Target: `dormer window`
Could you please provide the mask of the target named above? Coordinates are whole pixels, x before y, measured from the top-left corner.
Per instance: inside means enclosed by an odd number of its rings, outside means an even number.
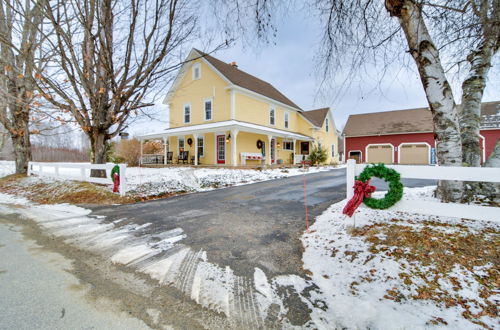
[[[325,126],[326,132],[329,132],[329,121],[327,117],[325,121]]]
[[[192,78],[193,80],[197,80],[201,78],[201,66],[199,62],[198,62],[194,64],[193,63],[192,72]]]
[[[271,106],[269,113],[269,119],[270,125],[275,125],[275,109],[272,107]]]

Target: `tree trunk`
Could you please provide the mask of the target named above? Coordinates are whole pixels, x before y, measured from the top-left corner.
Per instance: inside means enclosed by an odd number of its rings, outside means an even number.
[[[468,77],[464,81],[462,85],[462,102],[460,108],[460,124],[462,144],[462,158],[464,166],[477,167],[481,166],[480,129],[481,103],[484,90],[486,86],[486,80],[491,64],[491,60],[493,53],[492,47],[488,43],[484,43],[470,54],[467,59],[471,66]]]
[[[451,89],[442,66],[438,51],[434,44],[428,31],[419,6],[409,0],[385,0],[386,7],[390,14],[397,17],[406,37],[411,54],[416,63],[418,70],[432,114],[438,162],[440,166],[461,166],[462,158],[462,147],[456,106]],[[438,193],[444,202],[460,202],[463,191],[463,183],[458,181],[440,181]]]
[[[22,134],[11,135],[13,145],[15,160],[16,174],[27,174],[28,164],[31,159],[31,146],[28,128],[26,124],[24,131],[23,129]]]
[[[106,133],[97,132],[92,135],[91,140],[91,152],[92,150],[91,162],[94,164],[105,164],[107,160],[106,158],[107,148],[106,143],[108,139]],[[99,177],[106,178],[106,170],[91,170],[91,177]]]

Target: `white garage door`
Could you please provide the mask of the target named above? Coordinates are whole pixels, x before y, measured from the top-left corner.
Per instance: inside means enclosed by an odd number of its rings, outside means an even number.
[[[393,162],[393,151],[392,146],[388,145],[373,145],[368,147],[367,163],[382,163],[389,164]]]
[[[429,146],[425,144],[407,144],[400,147],[400,164],[429,164]]]

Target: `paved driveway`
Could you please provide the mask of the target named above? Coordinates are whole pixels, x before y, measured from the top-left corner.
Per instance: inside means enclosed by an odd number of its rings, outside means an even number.
[[[310,223],[330,205],[345,198],[345,169],[337,169],[329,171],[215,190],[207,192],[184,195],[137,204],[94,208],[94,214],[107,216],[106,221],[113,221],[124,218],[137,224],[153,223],[149,228],[151,235],[181,227],[188,237],[181,242],[188,245],[196,251],[202,249],[208,252],[208,260],[222,266],[230,266],[239,276],[252,276],[255,267],[261,268],[270,276],[281,274],[302,274],[302,246],[299,239],[305,227],[304,178],[307,183],[307,200]],[[420,186],[434,183],[428,180],[405,180],[405,186]],[[386,189],[385,183],[379,179],[371,182],[381,189]]]
[[[295,176],[290,178],[274,180],[199,193],[178,196],[171,198],[130,205],[94,208],[94,214],[107,216],[106,221],[113,221],[124,218],[137,224],[154,223],[149,227],[152,234],[181,227],[187,237],[181,242],[196,250],[202,249],[208,252],[208,260],[222,266],[230,266],[237,275],[252,275],[256,266],[262,269],[269,275],[286,274],[301,274],[302,254],[299,238],[305,227],[304,191],[303,190],[304,176]],[[330,171],[306,175],[308,208],[310,222],[331,204],[345,198],[345,169],[338,169]]]

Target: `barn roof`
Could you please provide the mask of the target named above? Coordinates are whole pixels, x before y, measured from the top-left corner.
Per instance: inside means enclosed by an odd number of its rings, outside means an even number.
[[[418,108],[414,109],[399,110],[350,115],[344,129],[343,133],[347,136],[364,136],[429,132],[433,132],[433,128],[432,115],[428,108]],[[500,101],[488,102],[482,103],[481,112],[481,128],[500,128]]]

